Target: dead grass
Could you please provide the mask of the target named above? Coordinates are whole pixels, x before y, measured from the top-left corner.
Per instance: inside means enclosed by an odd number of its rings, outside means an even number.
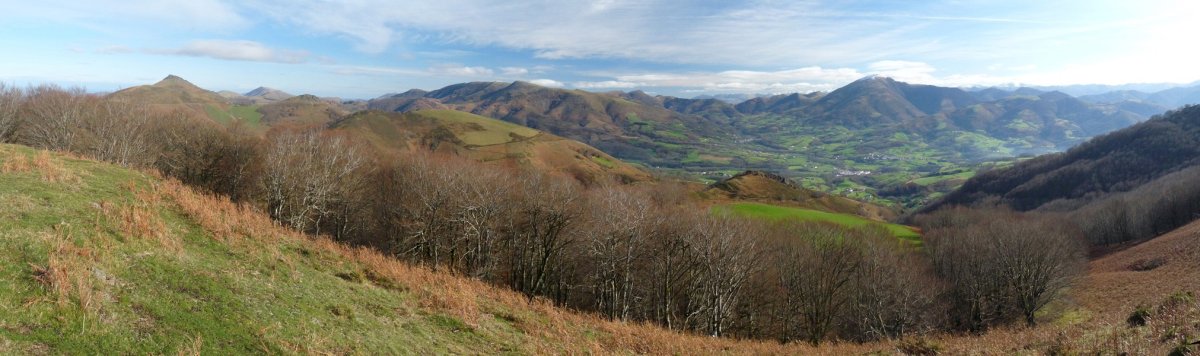
[[[99,311],[102,301],[102,295],[93,287],[93,267],[98,259],[93,249],[78,246],[73,242],[74,238],[70,226],[62,225],[56,225],[52,232],[43,233],[43,238],[50,244],[51,248],[46,265],[31,265],[34,279],[51,291],[55,298],[56,304],[60,307],[68,307],[73,302],[77,302],[79,307],[86,311],[94,313]]]
[[[160,214],[164,207],[163,203],[162,194],[158,191],[157,184],[153,183],[147,188],[141,188],[134,182],[130,181],[123,186],[133,194],[133,198],[126,202],[118,204],[115,208],[104,202],[100,203],[98,207],[109,219],[116,222],[116,226],[128,237],[155,242],[170,251],[177,252],[182,249],[182,245],[178,238],[174,236],[164,222]]]
[[[32,164],[34,170],[36,170],[44,181],[52,183],[62,183],[70,185],[76,185],[82,183],[82,179],[62,166],[61,162],[51,157],[50,151],[40,150],[34,158]]]
[[[30,161],[26,155],[17,153],[15,154],[8,155],[9,159],[4,161],[3,165],[0,165],[0,173],[10,174],[11,173],[20,173],[29,172],[32,168]]]

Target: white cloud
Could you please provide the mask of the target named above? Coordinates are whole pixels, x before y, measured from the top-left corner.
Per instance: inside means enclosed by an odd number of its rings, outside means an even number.
[[[287,63],[301,63],[306,61],[309,56],[308,52],[300,51],[272,49],[258,42],[242,40],[195,40],[180,48],[172,49],[148,49],[147,53],[211,58],[227,60]]]
[[[828,11],[811,2],[767,2],[720,6],[660,0],[636,1],[572,2],[538,0],[512,3],[478,0],[397,2],[384,0],[365,0],[339,3],[336,7],[322,0],[285,1],[249,0],[244,5],[272,19],[316,32],[352,38],[358,49],[372,53],[380,53],[401,42],[452,43],[478,47],[491,46],[532,51],[537,58],[552,59],[602,57],[686,63],[793,65],[882,58],[894,53],[925,49],[920,40],[904,37],[914,26]]]
[[[606,81],[574,83],[577,88],[629,88],[640,87],[685,88],[689,91],[716,92],[770,93],[829,91],[866,75],[852,68],[824,68],[816,66],[811,66],[787,70],[769,71],[735,70],[716,72],[652,73],[612,75],[613,80]]]
[[[335,74],[342,75],[382,76],[380,75],[399,76],[424,76],[429,74],[425,71],[402,68],[382,67],[360,66],[331,66],[331,72]]]
[[[936,81],[933,74],[936,70],[933,66],[926,63],[921,62],[897,60],[885,60],[874,62],[868,65],[868,74],[880,75],[907,82],[928,83]]]
[[[518,77],[526,75],[530,73],[528,69],[520,67],[502,67],[501,70],[502,75],[512,77]]]
[[[610,81],[581,81],[572,83],[572,87],[583,89],[629,89],[643,86],[645,84],[629,82],[608,80]]]
[[[114,45],[112,46],[108,46],[97,49],[95,52],[99,54],[125,54],[135,52],[132,48],[126,46]]]
[[[116,25],[141,24],[153,23],[158,27],[165,25],[174,28],[224,32],[248,27],[252,22],[239,14],[236,8],[221,0],[92,0],[88,1],[4,1],[4,10],[0,15],[0,19],[39,19],[53,22],[94,25],[104,23]],[[45,5],[52,2],[52,6]]]
[[[494,70],[485,67],[475,66],[447,65],[439,65],[428,69],[427,71],[430,75],[441,76],[464,77],[473,78],[486,77],[490,77],[494,75]]]
[[[529,81],[530,83],[546,87],[557,88],[565,87],[565,83],[550,79],[535,79]]]

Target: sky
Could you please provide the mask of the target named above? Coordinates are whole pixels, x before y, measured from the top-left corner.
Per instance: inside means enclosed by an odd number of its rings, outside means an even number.
[[[52,83],[103,92],[155,82],[172,73],[208,89],[246,92],[262,85],[290,92],[349,98],[371,98],[415,88],[428,90],[468,81],[526,81],[546,86],[597,91],[634,90],[685,97],[726,93],[757,94],[828,91],[868,75],[882,75],[913,83],[954,86],[1188,83],[1200,80],[1200,48],[1192,38],[1200,32],[1200,1],[1122,1],[1096,0],[772,1],[600,0],[591,1],[361,0],[238,0],[152,0],[30,1],[0,0],[0,82],[18,85]]]

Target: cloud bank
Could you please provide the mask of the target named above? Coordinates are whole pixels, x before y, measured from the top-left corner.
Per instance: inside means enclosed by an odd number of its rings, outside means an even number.
[[[203,57],[226,60],[285,63],[293,64],[306,62],[310,54],[305,51],[283,50],[270,48],[259,42],[243,40],[195,40],[180,48],[168,49],[150,49],[145,52],[156,54]]]

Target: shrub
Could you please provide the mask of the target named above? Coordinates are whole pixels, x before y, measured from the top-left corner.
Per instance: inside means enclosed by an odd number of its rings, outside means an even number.
[[[1166,264],[1166,260],[1161,257],[1150,259],[1140,259],[1130,264],[1129,269],[1132,271],[1149,271],[1157,268],[1162,266]]]
[[[1127,324],[1132,327],[1141,326],[1145,326],[1149,320],[1151,316],[1152,312],[1150,307],[1143,304],[1139,304],[1129,316],[1126,320]]]
[[[896,345],[897,349],[901,354],[917,356],[936,355],[942,353],[944,349],[941,344],[933,340],[923,337],[915,337],[913,338],[903,339]]]

